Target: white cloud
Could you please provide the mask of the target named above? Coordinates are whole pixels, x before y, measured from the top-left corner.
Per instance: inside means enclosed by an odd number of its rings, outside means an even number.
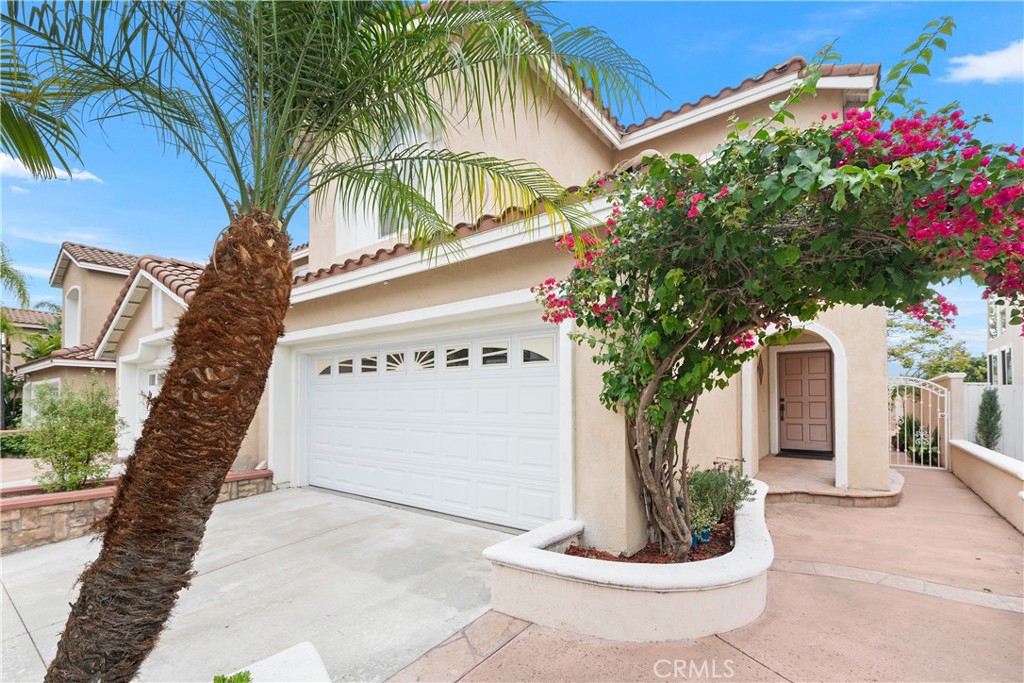
[[[6,178],[13,178],[33,181],[37,180],[21,161],[5,153],[0,153],[0,174]],[[87,170],[75,168],[71,170],[70,176],[65,170],[55,169],[56,179],[61,180],[75,180],[96,182],[102,184],[102,179]]]
[[[30,191],[25,188],[18,186],[14,185],[10,185],[9,188],[12,192],[17,193],[27,193]]]
[[[980,54],[973,54],[950,58],[951,68],[943,79],[944,82],[965,83],[977,81],[988,84],[1004,83],[1024,80],[1024,40],[1020,40],[1004,48]]]
[[[54,245],[60,245],[66,241],[94,245],[114,249],[118,248],[117,240],[109,236],[107,231],[100,229],[95,231],[87,230],[62,230],[54,231],[42,229],[32,231],[14,227],[5,227],[4,231],[6,235],[10,237],[41,244]]]
[[[16,269],[25,275],[32,277],[37,277],[44,278],[48,280],[51,274],[51,268],[47,267],[29,266],[17,264]]]

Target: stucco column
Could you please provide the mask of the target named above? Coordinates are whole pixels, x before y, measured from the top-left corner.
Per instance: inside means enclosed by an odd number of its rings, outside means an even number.
[[[635,475],[627,455],[624,417],[601,406],[599,399],[602,384],[601,367],[591,362],[595,352],[585,346],[578,346],[573,354],[575,427],[574,432],[575,518],[584,522],[584,543],[613,553],[624,552],[630,555],[646,544],[646,523]]]
[[[949,417],[949,433],[946,440],[957,439],[964,439],[966,434],[966,416],[964,408],[964,381],[966,377],[966,373],[948,373],[930,380],[948,390],[946,410]]]

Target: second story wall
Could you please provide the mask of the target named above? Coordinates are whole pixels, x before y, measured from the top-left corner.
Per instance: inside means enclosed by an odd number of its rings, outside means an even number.
[[[580,185],[597,172],[609,170],[614,156],[610,144],[589,128],[567,103],[559,99],[547,106],[541,106],[539,113],[534,108],[519,104],[515,112],[493,118],[485,113],[482,124],[473,116],[450,127],[440,139],[427,141],[431,146],[459,152],[476,152],[507,160],[525,159],[542,167],[564,186]],[[379,230],[375,225],[368,228],[362,223],[374,223],[375,217],[342,215],[336,208],[336,198],[328,192],[314,202],[310,212],[310,245],[309,268],[314,271],[345,259],[389,247],[401,240],[401,236],[380,237]],[[458,208],[451,218],[453,224],[474,221],[482,211]],[[488,204],[481,213],[497,213],[508,207]]]
[[[94,343],[99,334],[125,281],[125,275],[95,271],[71,263],[68,267],[63,279],[62,296],[63,318],[62,322],[63,338],[63,346],[67,347]]]

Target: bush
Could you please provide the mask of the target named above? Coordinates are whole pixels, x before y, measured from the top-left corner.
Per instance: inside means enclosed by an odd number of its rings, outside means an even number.
[[[921,424],[913,415],[908,415],[903,417],[899,418],[895,435],[892,438],[892,446],[894,451],[899,452],[909,452],[908,446],[912,446],[914,442],[923,428]]]
[[[1001,410],[996,389],[992,387],[983,390],[976,425],[976,440],[978,444],[986,448],[995,449],[999,442],[1001,435]]]
[[[691,516],[695,514],[695,510],[705,505],[710,506],[713,518],[712,524],[717,523],[724,511],[731,511],[753,496],[753,481],[742,473],[742,469],[735,467],[719,466],[709,470],[691,470],[689,477],[689,491],[691,503]],[[695,521],[694,528],[700,528]]]
[[[0,455],[5,458],[23,458],[28,457],[27,442],[28,434],[5,434],[0,436]]]
[[[69,386],[60,392],[47,385],[41,386],[32,402],[33,415],[27,426],[31,429],[27,437],[27,449],[30,456],[36,459],[38,467],[42,472],[37,478],[39,485],[46,491],[71,491],[80,489],[89,482],[106,477],[113,463],[112,453],[121,424],[117,417],[116,403],[105,383],[95,374],[77,388]]]

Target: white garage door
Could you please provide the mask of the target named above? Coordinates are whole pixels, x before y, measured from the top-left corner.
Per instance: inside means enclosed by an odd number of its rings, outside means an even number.
[[[310,357],[307,445],[309,484],[524,529],[531,529],[559,517],[559,424],[556,338],[551,326],[409,343],[344,348]]]

